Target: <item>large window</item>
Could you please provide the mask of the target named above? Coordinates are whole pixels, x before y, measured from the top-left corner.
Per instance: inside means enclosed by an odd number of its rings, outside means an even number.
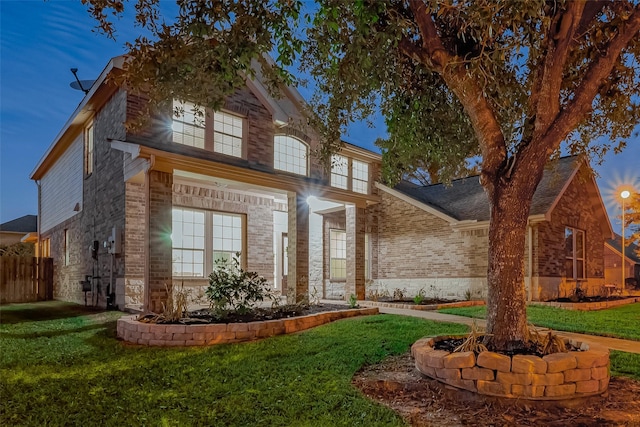
[[[239,157],[243,156],[242,155],[243,118],[223,112],[216,112],[214,115],[214,151],[220,153],[232,156]]]
[[[173,276],[190,277],[204,277],[205,232],[205,212],[178,208],[174,208],[172,213],[173,271]]]
[[[565,277],[568,279],[581,279],[585,278],[585,232],[571,227],[565,227]]]
[[[85,174],[88,175],[92,174],[94,167],[94,127],[92,122],[85,130],[84,136],[85,144]]]
[[[242,216],[231,214],[213,213],[213,264],[220,262],[228,263],[232,258],[235,253],[242,251]]]
[[[307,168],[308,148],[306,144],[295,138],[284,135],[276,135],[274,138],[274,168],[280,170],[306,176],[307,174]]]
[[[346,232],[342,230],[338,230],[330,229],[330,278],[333,280],[342,280],[346,279]]]
[[[331,163],[331,186],[344,189],[348,189],[348,175],[349,171],[348,164],[348,158],[344,156],[340,155],[333,155]]]
[[[174,208],[172,212],[173,275],[179,277],[205,277],[213,271],[217,259],[227,263],[235,253],[243,251],[244,233],[244,217],[241,215],[181,208]]]
[[[352,174],[352,190],[359,193],[366,194],[368,193],[368,180],[369,172],[367,163],[356,160],[352,160],[352,166],[351,170]]]
[[[205,120],[204,113],[197,111],[194,104],[187,102],[183,103],[174,99],[173,104],[174,111],[172,128],[173,132],[173,142],[199,148],[205,148]],[[175,111],[180,113],[176,116]]]

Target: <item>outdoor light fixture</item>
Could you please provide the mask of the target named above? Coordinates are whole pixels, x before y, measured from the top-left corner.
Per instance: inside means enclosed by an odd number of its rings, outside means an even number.
[[[622,275],[621,273],[622,279],[621,290],[624,291],[625,287],[625,200],[630,197],[630,192],[627,190],[623,190],[620,194],[622,201],[622,235],[621,242],[622,240],[621,251],[621,267]]]

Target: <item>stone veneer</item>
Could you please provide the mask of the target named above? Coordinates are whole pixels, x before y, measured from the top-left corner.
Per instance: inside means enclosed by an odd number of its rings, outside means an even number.
[[[607,390],[610,378],[608,349],[602,346],[573,341],[569,342],[582,350],[543,356],[521,355],[508,356],[488,351],[477,354],[473,352],[452,352],[433,349],[434,344],[439,340],[464,337],[428,337],[418,340],[411,349],[418,370],[423,374],[440,382],[459,388],[485,395],[534,400],[561,400],[602,394]]]
[[[128,343],[151,346],[203,346],[246,341],[302,331],[314,327],[337,320],[356,316],[378,314],[378,307],[327,312],[292,318],[245,323],[213,324],[196,324],[192,325],[176,324],[155,324],[139,322],[136,315],[120,318],[117,322],[117,336]]]

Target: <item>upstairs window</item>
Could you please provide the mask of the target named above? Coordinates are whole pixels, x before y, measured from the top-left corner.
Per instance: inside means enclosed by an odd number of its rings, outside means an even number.
[[[194,104],[187,102],[183,103],[174,99],[173,104],[174,110],[172,127],[173,133],[173,142],[198,148],[205,148],[205,119],[202,112],[197,112]],[[180,111],[177,117],[175,111]]]
[[[348,175],[349,171],[348,164],[348,158],[344,156],[335,154],[332,156],[331,167],[331,186],[338,188],[344,189],[348,189]]]
[[[338,230],[330,229],[330,278],[333,280],[346,280],[346,232],[342,230]]]
[[[284,135],[276,135],[274,138],[274,168],[280,170],[306,176],[307,174],[307,168],[308,148],[306,144],[295,138]]]
[[[216,112],[214,115],[214,151],[220,153],[236,157],[242,157],[243,120],[241,117],[223,112]]]
[[[85,148],[85,175],[89,175],[93,173],[94,165],[94,127],[92,122],[85,130],[84,136]]]
[[[352,175],[352,190],[357,193],[368,194],[368,178],[369,174],[368,163],[356,160],[352,160],[352,165],[351,169]]]
[[[571,227],[565,227],[565,277],[568,279],[574,279],[576,280],[585,278],[585,232]]]

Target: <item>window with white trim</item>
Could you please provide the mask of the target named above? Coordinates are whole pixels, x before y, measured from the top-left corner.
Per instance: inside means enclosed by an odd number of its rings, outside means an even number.
[[[368,182],[369,172],[368,163],[353,159],[352,162],[351,173],[352,171],[352,191],[364,194],[368,194]]]
[[[213,252],[212,259],[214,267],[217,262],[229,263],[233,257],[238,252],[242,252],[242,216],[234,214],[213,213]]]
[[[346,232],[343,230],[330,229],[330,279],[335,280],[342,280],[346,279]]]
[[[274,138],[274,168],[280,170],[306,176],[307,172],[308,146],[303,142],[293,137],[286,135],[276,135]]]
[[[173,275],[181,277],[204,277],[205,233],[205,212],[179,208],[174,208],[172,212],[172,245]]]
[[[568,279],[574,279],[576,280],[585,278],[585,231],[570,227],[565,227],[565,277]]]
[[[244,234],[245,224],[244,215],[175,207],[172,211],[173,276],[180,277],[206,277],[212,272],[216,264],[216,260],[220,260],[225,263],[229,261],[236,252],[242,252],[244,247]]]
[[[214,151],[223,154],[238,157],[242,156],[243,118],[224,112],[215,112],[213,125],[214,131]]]
[[[334,154],[331,161],[331,186],[338,188],[344,189],[348,189],[348,176],[349,172],[348,163],[348,158],[342,155]]]
[[[86,127],[84,134],[85,146],[85,175],[89,175],[92,174],[94,167],[94,127],[93,122]]]
[[[194,104],[189,102],[181,102],[177,100],[173,100],[173,121],[172,125],[173,137],[173,142],[198,148],[205,148],[205,119],[203,110],[197,111]],[[179,110],[179,115],[174,114]]]

